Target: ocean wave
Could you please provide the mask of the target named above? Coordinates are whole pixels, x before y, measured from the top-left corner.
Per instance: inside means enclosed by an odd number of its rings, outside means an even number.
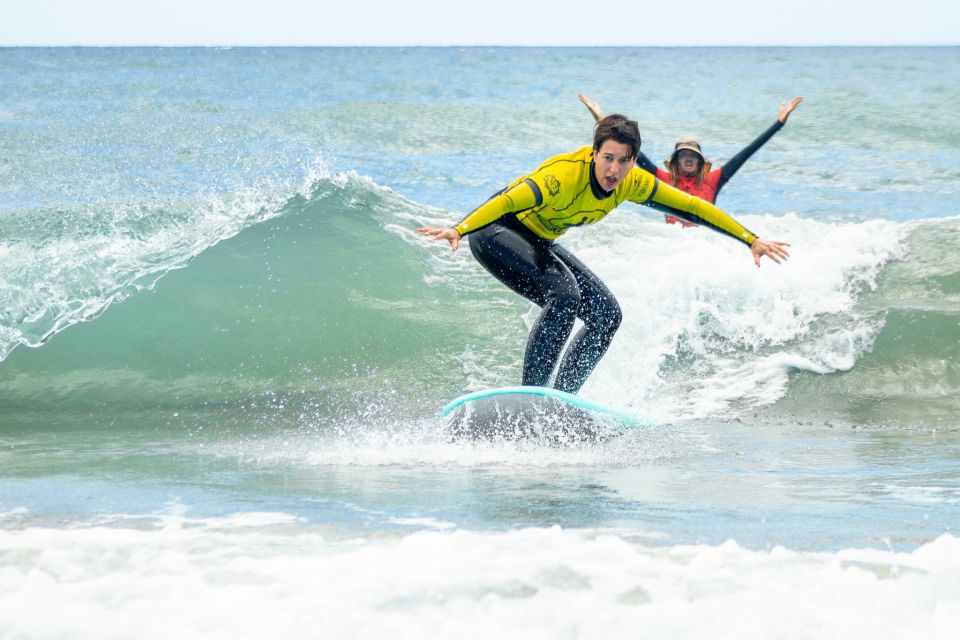
[[[75,324],[96,318],[111,306],[153,286],[168,272],[184,267],[203,252],[247,228],[280,215],[293,215],[334,195],[349,200],[380,189],[368,179],[350,173],[331,173],[320,161],[299,185],[279,185],[267,181],[226,195],[216,194],[186,198],[93,204],[80,207],[7,212],[0,219],[0,253],[4,266],[0,287],[0,362],[18,345],[40,347],[53,336]]]
[[[103,316],[47,358],[31,353],[0,369],[14,397],[105,404],[123,389],[167,407],[249,406],[253,398],[281,397],[277,420],[289,420],[295,406],[309,408],[314,398],[338,416],[352,403],[359,414],[380,389],[391,391],[392,412],[423,416],[425,398],[438,401],[466,389],[514,383],[519,374],[524,339],[537,310],[488,276],[468,255],[414,233],[416,226],[445,224],[461,214],[419,205],[359,174],[318,172],[292,192],[245,198],[233,206],[217,201],[191,216],[173,207],[169,226],[154,220],[140,236],[114,221],[135,219],[128,213],[105,212],[104,231],[73,238],[43,239],[44,228],[5,246],[6,256],[23,274],[2,289],[9,302],[3,326],[5,345],[41,345],[51,336],[86,319]],[[951,349],[958,287],[949,257],[956,248],[956,219],[903,223],[884,221],[837,223],[787,216],[745,216],[744,222],[768,236],[792,241],[792,260],[757,270],[743,248],[712,233],[666,225],[646,210],[626,209],[587,234],[572,234],[567,244],[609,284],[624,308],[624,324],[583,393],[596,400],[637,409],[662,421],[744,416],[770,406],[790,416],[820,388],[844,389],[843,375],[856,384],[833,408],[842,415],[858,395],[891,402],[898,396],[948,400],[960,387],[956,373],[960,357]],[[59,269],[43,271],[44,251],[67,255]],[[898,391],[889,384],[904,369],[916,372]],[[921,341],[907,352],[895,350],[907,338]],[[39,245],[37,256],[27,255],[31,241]],[[149,287],[155,295],[133,295]],[[933,236],[939,249],[927,250]],[[910,331],[918,321],[927,329]]]
[[[16,406],[23,421],[44,420],[31,406],[53,411],[131,407],[166,418],[178,408],[206,412],[222,420],[221,409],[235,412],[238,421],[249,420],[255,406],[266,411],[312,412],[318,404],[338,416],[343,406],[363,407],[391,388],[423,388],[442,375],[451,394],[457,379],[445,368],[422,369],[460,341],[456,318],[443,313],[434,299],[441,294],[425,282],[425,238],[409,236],[411,228],[441,214],[411,202],[356,173],[324,174],[311,177],[295,195],[264,195],[277,204],[222,209],[234,217],[198,216],[203,225],[187,219],[149,236],[162,249],[160,258],[145,260],[146,252],[129,251],[127,278],[112,277],[120,270],[103,268],[114,255],[138,246],[114,235],[93,235],[96,242],[120,245],[105,256],[91,250],[76,259],[98,278],[86,289],[79,280],[83,270],[65,268],[47,276],[21,243],[28,266],[19,266],[40,281],[51,278],[59,288],[33,299],[14,300],[15,295],[34,286],[21,280],[4,288],[16,315],[4,326],[9,344],[43,345],[41,349],[13,351],[0,368],[8,417]],[[435,273],[441,273],[448,256],[438,256]],[[27,318],[38,328],[28,332]],[[66,239],[51,242],[60,249]],[[292,414],[280,412],[277,421]]]

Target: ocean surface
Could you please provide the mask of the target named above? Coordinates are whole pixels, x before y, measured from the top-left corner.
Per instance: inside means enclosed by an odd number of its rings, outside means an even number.
[[[0,57],[0,638],[691,638],[956,638],[960,609],[960,48],[335,48],[7,48]],[[708,230],[665,225],[660,214],[632,203],[562,241],[601,276],[621,301],[625,322],[581,395],[653,418],[657,426],[613,429],[596,439],[453,439],[437,412],[464,391],[518,383],[525,336],[537,310],[498,284],[470,256],[414,234],[416,226],[453,224],[494,192],[550,155],[590,144],[593,120],[577,99],[578,91],[640,121],[644,152],[659,162],[679,135],[696,135],[715,164],[728,159],[774,122],[780,102],[806,97],[789,122],[725,187],[717,204],[761,236],[792,243],[790,262],[756,269],[744,247]]]

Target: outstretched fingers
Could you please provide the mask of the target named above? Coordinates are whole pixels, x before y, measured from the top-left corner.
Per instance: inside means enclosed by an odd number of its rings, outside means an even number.
[[[779,112],[779,119],[781,123],[785,124],[789,116],[803,100],[803,96],[798,96],[788,103],[782,103]]]
[[[764,255],[777,264],[780,264],[789,259],[789,253],[786,248],[792,245],[788,243],[758,239],[753,244],[751,248],[756,267],[760,267],[761,259]]]
[[[436,240],[447,240],[451,247],[452,251],[456,252],[459,247],[459,243],[461,236],[459,232],[452,228],[442,228],[421,227],[416,229],[418,233],[431,236]]]

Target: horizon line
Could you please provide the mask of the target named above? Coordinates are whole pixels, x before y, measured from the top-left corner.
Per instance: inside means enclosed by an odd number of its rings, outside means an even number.
[[[0,48],[258,48],[832,48],[924,47],[960,47],[959,41],[938,43],[838,43],[756,43],[662,44],[477,44],[377,44],[255,43],[230,44],[218,43],[211,44],[207,43],[18,43],[14,44],[0,42]]]

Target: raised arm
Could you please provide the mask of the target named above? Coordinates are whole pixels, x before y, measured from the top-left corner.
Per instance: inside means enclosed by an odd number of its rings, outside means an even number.
[[[603,112],[599,105],[582,93],[578,93],[578,97],[590,112],[597,123],[603,118]]]
[[[789,103],[782,104],[780,108],[777,121],[746,147],[730,159],[722,168],[717,187],[717,193],[746,161],[783,127],[792,111],[799,105],[803,98],[799,95]]]

